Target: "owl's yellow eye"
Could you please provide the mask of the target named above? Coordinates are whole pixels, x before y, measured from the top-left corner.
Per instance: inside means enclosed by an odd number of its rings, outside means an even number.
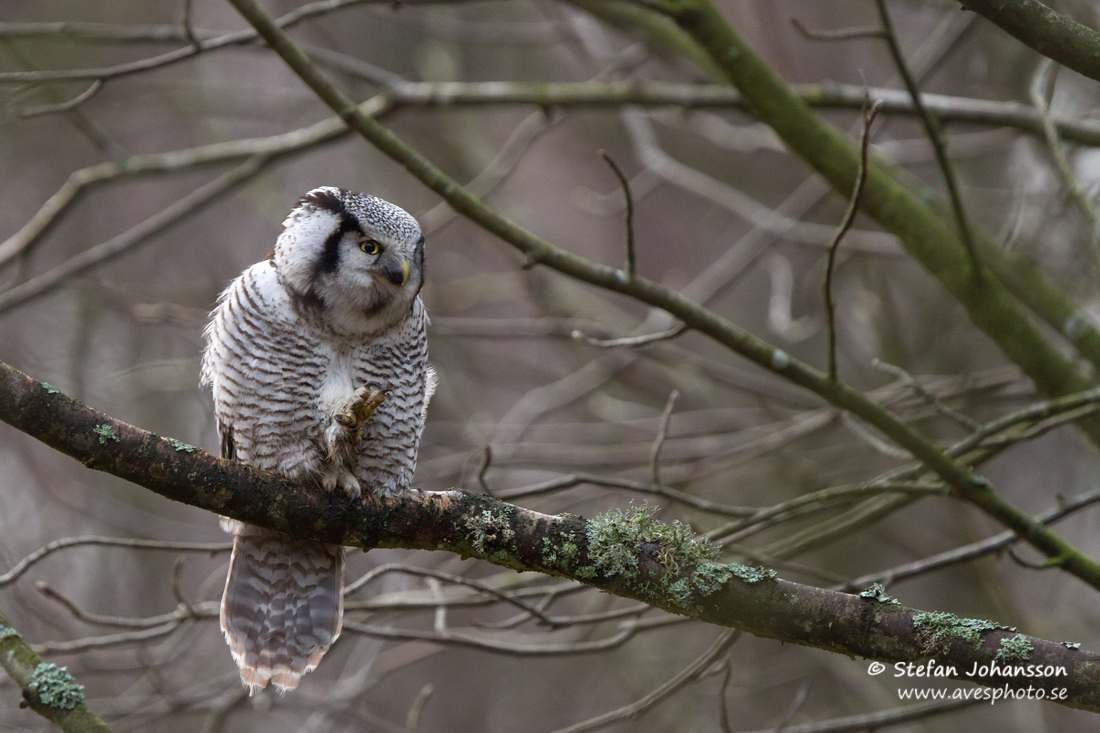
[[[369,255],[377,255],[381,249],[380,245],[375,239],[367,239],[360,242],[359,247],[365,253]]]

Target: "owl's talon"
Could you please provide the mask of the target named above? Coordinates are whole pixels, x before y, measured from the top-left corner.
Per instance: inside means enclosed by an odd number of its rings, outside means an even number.
[[[334,417],[335,422],[345,428],[350,439],[355,443],[359,441],[361,428],[373,415],[386,398],[386,393],[373,384],[359,387],[341,410]]]
[[[360,427],[370,418],[385,400],[387,396],[380,386],[371,383],[356,390],[348,406],[353,411],[356,421]]]

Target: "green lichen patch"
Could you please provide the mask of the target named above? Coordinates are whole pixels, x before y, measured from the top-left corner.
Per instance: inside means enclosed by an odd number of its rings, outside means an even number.
[[[688,578],[683,577],[667,585],[667,591],[668,594],[677,605],[684,607],[688,605],[692,595],[692,590],[691,583]]]
[[[486,554],[490,552],[490,548],[502,545],[510,545],[516,534],[511,527],[507,516],[502,513],[495,513],[491,510],[485,510],[477,514],[464,518],[466,528],[474,535],[470,542],[480,554]]]
[[[749,566],[738,563],[730,563],[728,567],[735,576],[745,583],[754,583],[776,579],[777,573],[773,570],[760,567]]]
[[[58,394],[62,391],[46,382],[42,382],[41,385],[44,391],[45,391],[49,394]]]
[[[686,572],[717,557],[719,548],[705,539],[698,539],[690,528],[678,521],[668,524],[655,519],[656,507],[632,505],[627,511],[613,510],[587,521],[588,551],[598,572],[607,577],[623,576],[630,580],[637,580],[639,573],[639,556],[645,544],[647,553],[651,548],[654,559],[669,573]]]
[[[20,636],[19,632],[14,628],[6,625],[0,624],[0,641],[9,638],[19,638]]]
[[[693,578],[693,582],[698,592],[704,595],[710,595],[714,593],[733,577],[733,572],[728,565],[717,563],[708,562],[700,564],[696,569]]]
[[[166,440],[176,452],[181,452],[192,453],[197,449],[193,446],[182,442],[174,438],[167,438]]]
[[[1079,649],[1082,643],[1065,641],[1060,643],[1066,648],[1072,650]]]
[[[953,640],[959,639],[976,648],[980,646],[982,634],[989,631],[1000,630],[1015,631],[1015,628],[1006,627],[991,621],[958,617],[954,614],[942,612],[919,613],[913,616],[913,624],[924,631],[923,643],[927,653],[949,653]]]
[[[94,428],[93,432],[98,435],[100,444],[106,444],[109,439],[115,442],[120,442],[120,439],[111,426],[107,424],[99,424]]]
[[[861,597],[872,600],[888,605],[900,606],[901,604],[894,598],[886,593],[883,585],[879,583],[874,583],[859,594]]]
[[[57,709],[70,710],[78,706],[84,699],[84,687],[76,682],[65,667],[59,667],[52,663],[39,663],[33,673],[28,688],[37,694],[42,703]]]
[[[545,566],[565,571],[569,570],[581,551],[579,546],[566,536],[562,536],[541,538],[542,548],[542,561]]]
[[[1016,661],[1026,661],[1034,648],[1026,636],[1022,634],[1018,634],[1010,638],[1001,639],[995,659],[1007,662]]]

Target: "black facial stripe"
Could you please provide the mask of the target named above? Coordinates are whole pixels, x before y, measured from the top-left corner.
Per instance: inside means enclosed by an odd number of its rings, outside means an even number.
[[[318,264],[317,273],[330,273],[337,269],[339,262],[339,245],[346,233],[356,231],[361,231],[357,221],[349,215],[345,213],[341,215],[340,224],[326,239]]]
[[[426,278],[425,265],[425,251],[424,247],[425,239],[422,234],[416,246],[415,254],[417,263],[417,271],[419,275],[419,282],[414,296],[419,294],[424,284]]]

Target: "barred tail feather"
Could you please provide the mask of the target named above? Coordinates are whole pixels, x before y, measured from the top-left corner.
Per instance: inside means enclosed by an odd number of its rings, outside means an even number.
[[[236,535],[220,613],[221,627],[245,685],[249,686],[251,694],[271,683],[281,692],[296,688],[302,675],[314,669],[339,635],[342,627],[343,601],[344,549],[338,546],[292,539],[284,534],[242,524]]]

